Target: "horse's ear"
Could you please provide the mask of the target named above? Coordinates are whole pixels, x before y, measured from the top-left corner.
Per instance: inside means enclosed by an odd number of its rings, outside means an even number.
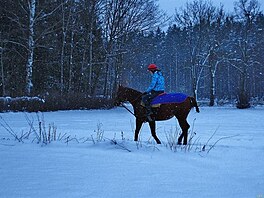
[[[121,88],[121,90],[124,89],[124,86],[120,84],[119,85],[118,89],[120,90]]]
[[[123,87],[120,83],[116,88],[116,92],[117,92],[123,89]]]

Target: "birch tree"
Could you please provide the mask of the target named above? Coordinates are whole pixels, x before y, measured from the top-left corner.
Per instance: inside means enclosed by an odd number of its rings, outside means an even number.
[[[40,39],[46,35],[47,34],[49,34],[53,31],[49,29],[49,28],[41,32],[40,35],[35,36],[35,31],[37,28],[37,23],[41,23],[44,19],[53,15],[57,10],[60,6],[56,7],[52,11],[48,13],[44,13],[41,9],[37,14],[37,5],[40,3],[36,0],[28,0],[28,4],[24,6],[21,2],[22,9],[28,12],[28,41],[28,50],[27,48],[28,53],[26,67],[26,82],[25,93],[26,95],[30,95],[32,94],[33,86],[33,81],[32,76],[33,78],[34,58],[34,51],[37,46],[36,42],[37,40],[36,38]]]
[[[191,77],[190,82],[192,84],[192,88],[193,96],[197,98],[199,83],[201,79],[204,69],[205,65],[208,61],[209,54],[210,48],[207,47],[208,51],[204,51],[206,45],[208,47],[208,30],[210,26],[213,21],[213,17],[215,17],[215,9],[210,2],[205,1],[201,0],[199,1],[195,0],[195,1],[186,3],[186,7],[176,11],[175,18],[176,23],[180,27],[185,29],[186,35],[186,48],[188,48],[188,56],[189,62],[187,66],[190,72]]]
[[[224,30],[223,26],[224,22],[225,14],[223,10],[223,7],[221,7],[214,13],[215,17],[210,26],[210,30],[208,39],[209,47],[208,60],[208,64],[210,79],[210,93],[209,100],[210,98],[209,106],[214,106],[216,97],[216,81],[217,73],[219,65],[223,63],[226,59],[226,55],[224,51],[225,39],[226,32],[224,32]]]
[[[38,9],[40,2],[36,0],[32,0],[24,1],[18,0],[16,1],[8,1],[6,5],[6,9],[4,11],[4,19],[8,19],[12,30],[9,30],[10,35],[10,39],[7,39],[8,47],[16,52],[19,56],[20,60],[17,66],[19,68],[23,63],[23,69],[22,73],[19,69],[20,76],[24,78],[24,80],[16,84],[23,84],[23,95],[27,95],[29,96],[33,94],[34,86],[34,79],[33,79],[35,60],[35,49],[40,46],[38,45],[39,41],[45,37],[45,35],[50,34],[52,31],[48,28],[41,31],[37,29],[39,24],[40,25],[47,17],[51,16],[56,12],[57,8],[54,8],[50,13],[45,13],[44,10]],[[10,7],[13,8],[15,9],[10,9]]]
[[[32,0],[28,2],[29,4],[29,27],[28,46],[28,56],[26,66],[26,83],[25,94],[30,96],[32,91],[33,86],[32,77],[33,70],[34,54],[35,42],[34,37],[35,31],[34,26],[36,10],[36,0]]]

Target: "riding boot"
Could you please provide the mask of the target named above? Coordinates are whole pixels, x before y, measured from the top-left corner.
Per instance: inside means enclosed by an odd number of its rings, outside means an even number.
[[[152,107],[148,105],[147,107],[146,105],[146,113],[147,121],[149,121],[149,122],[154,120],[151,118],[151,116],[153,113],[151,108]]]

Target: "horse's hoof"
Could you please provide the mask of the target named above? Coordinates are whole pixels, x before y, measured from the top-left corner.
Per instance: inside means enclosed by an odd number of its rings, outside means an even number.
[[[161,141],[158,139],[153,138],[155,139],[157,144],[161,144]]]

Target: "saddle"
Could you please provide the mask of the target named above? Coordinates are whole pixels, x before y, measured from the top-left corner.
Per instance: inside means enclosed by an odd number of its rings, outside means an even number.
[[[161,106],[163,104],[180,103],[184,102],[188,96],[186,94],[180,93],[163,93],[159,95],[154,98],[151,102],[151,107],[153,108],[157,108]],[[141,104],[142,106],[146,106],[145,105],[142,101]]]

